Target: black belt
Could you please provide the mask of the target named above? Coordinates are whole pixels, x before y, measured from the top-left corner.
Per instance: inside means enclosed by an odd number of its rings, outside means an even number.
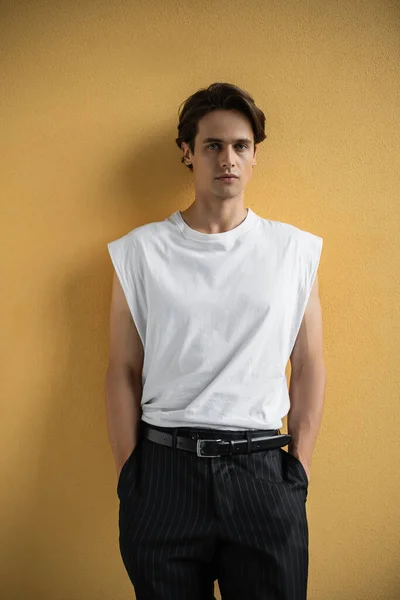
[[[291,442],[292,438],[291,434],[281,434],[279,430],[258,430],[257,434],[249,430],[238,434],[242,435],[242,439],[236,439],[225,432],[210,430],[210,433],[204,432],[196,432],[194,428],[187,428],[186,434],[178,433],[177,429],[172,433],[168,433],[165,429],[153,427],[142,420],[141,425],[141,435],[146,438],[156,443],[175,448],[193,452],[196,452],[198,457],[212,457],[229,456],[244,453],[248,453],[285,446]],[[217,437],[214,438],[206,437],[213,434]]]

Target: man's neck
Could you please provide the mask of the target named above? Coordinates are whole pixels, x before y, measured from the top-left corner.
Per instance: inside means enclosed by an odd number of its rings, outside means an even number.
[[[193,203],[188,209],[180,213],[186,224],[191,228],[202,233],[211,234],[216,234],[225,232],[233,229],[240,225],[246,218],[248,213],[248,209],[240,206],[240,210],[224,215],[213,215],[206,213],[203,208],[200,213]]]

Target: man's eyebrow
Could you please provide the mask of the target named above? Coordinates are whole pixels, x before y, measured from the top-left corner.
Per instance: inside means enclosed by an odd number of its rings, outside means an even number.
[[[218,142],[220,143],[225,141],[219,138],[209,137],[208,137],[203,140],[203,144],[213,142]],[[246,143],[251,144],[251,140],[247,138],[240,138],[236,140],[235,139],[235,143]]]

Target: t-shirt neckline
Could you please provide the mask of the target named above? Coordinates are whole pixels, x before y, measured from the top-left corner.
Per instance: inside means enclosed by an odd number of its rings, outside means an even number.
[[[256,216],[254,212],[248,206],[247,210],[247,214],[245,218],[239,225],[232,229],[225,232],[215,233],[206,233],[198,231],[190,227],[184,220],[179,210],[175,212],[173,216],[183,235],[187,238],[200,241],[217,241],[228,242],[239,237],[252,226]]]

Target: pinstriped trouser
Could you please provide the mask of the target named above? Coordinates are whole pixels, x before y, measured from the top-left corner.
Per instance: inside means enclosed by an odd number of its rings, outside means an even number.
[[[119,542],[122,559],[138,600],[214,600],[214,582],[217,578],[223,600],[242,600],[248,596],[255,600],[306,600],[308,569],[308,529],[306,507],[308,488],[307,475],[300,461],[280,448],[222,457],[203,458],[192,452],[161,445],[140,436],[137,445],[123,466],[118,481],[117,492],[119,499]],[[193,432],[206,432],[208,438],[218,437],[217,430],[190,428]],[[189,428],[157,428],[171,433],[175,430],[188,432]]]

